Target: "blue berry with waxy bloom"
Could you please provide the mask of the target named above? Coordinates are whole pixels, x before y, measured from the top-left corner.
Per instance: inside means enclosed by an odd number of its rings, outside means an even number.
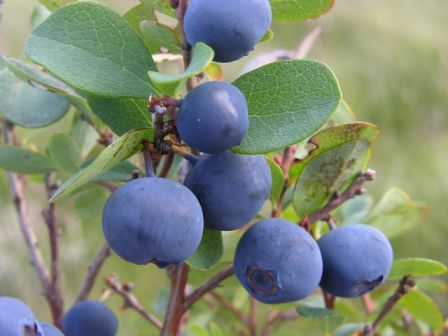
[[[296,301],[305,298],[317,289],[322,275],[322,258],[317,244],[307,231],[297,225],[285,220],[270,218],[261,221],[255,224],[244,233],[238,244],[234,259],[234,268],[237,278],[253,298],[264,303],[273,304]]]
[[[388,240],[381,231],[371,226],[360,224],[346,226],[332,230],[318,240],[318,244],[321,251],[324,264],[324,270],[322,279],[320,284],[323,290],[335,296],[344,297],[353,297],[360,296],[372,290],[379,285],[384,282],[388,275],[393,261],[393,250]]]
[[[124,259],[132,263],[141,265],[150,263],[154,263],[160,267],[165,267],[171,264],[178,264],[186,259],[195,252],[202,238],[203,226],[203,217],[200,205],[194,194],[184,186],[174,181],[165,178],[149,177],[132,180],[121,186],[111,194],[103,209],[102,224],[104,236],[114,252]]]
[[[207,82],[200,85],[187,94],[180,107],[176,120],[176,124],[178,132],[182,139],[191,147],[205,153],[216,154],[224,151],[240,144],[247,132],[249,125],[248,108],[246,100],[241,91],[236,87],[228,83],[216,81],[217,82]]]
[[[186,177],[185,184],[197,197],[203,210],[205,224],[207,228],[224,231],[234,230],[243,226],[255,217],[270,194],[272,183],[271,171],[263,156],[249,156],[237,155],[227,151],[216,155],[205,155],[196,162]]]
[[[20,300],[10,297],[0,297],[0,336],[44,336],[42,329],[30,308]]]
[[[118,321],[114,313],[106,305],[101,302],[95,301],[81,301],[72,307],[66,314],[63,319],[63,329],[66,336],[115,336],[118,329]]]
[[[192,0],[187,9],[184,20],[184,29],[188,42],[194,46],[197,42],[203,42],[215,50],[215,56],[214,60],[220,62],[231,62],[239,59],[248,54],[261,39],[270,27],[272,20],[272,11],[268,0]]]

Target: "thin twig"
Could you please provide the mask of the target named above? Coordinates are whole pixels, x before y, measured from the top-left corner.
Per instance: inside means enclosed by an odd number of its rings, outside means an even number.
[[[372,181],[375,177],[375,172],[369,168],[366,172],[359,173],[353,183],[343,192],[339,194],[335,194],[330,200],[323,208],[319,210],[314,213],[307,216],[298,224],[304,226],[310,225],[320,220],[327,220],[331,212],[348,200],[353,198],[364,193],[363,184],[368,181]]]
[[[257,327],[258,313],[259,303],[255,299],[251,297],[250,300],[250,308],[249,323],[248,327],[250,335],[253,336],[257,336]]]
[[[272,210],[271,216],[277,218],[281,217],[283,209],[284,198],[288,189],[289,185],[289,173],[291,166],[294,162],[295,158],[295,154],[297,150],[297,145],[292,145],[284,150],[283,155],[276,157],[276,160],[279,164],[283,172],[284,176],[284,181],[282,190],[274,208]]]
[[[335,301],[335,296],[332,295],[322,290],[322,294],[324,299],[325,305],[327,309],[332,310],[334,309]]]
[[[298,318],[298,314],[295,309],[288,309],[290,310],[279,311],[281,310],[276,310],[270,311],[267,315],[265,322],[265,324],[261,333],[261,336],[269,336],[276,327],[280,321],[281,322],[296,319]]]
[[[222,307],[229,311],[246,327],[248,326],[249,318],[249,317],[245,315],[242,311],[238,309],[229,301],[223,296],[215,291],[211,291],[210,293],[209,291],[210,296],[214,298],[217,302],[219,302]]]
[[[173,152],[169,152],[165,157],[162,168],[158,176],[162,178],[167,177],[174,161],[175,155],[175,153]]]
[[[371,315],[376,309],[376,307],[375,303],[372,299],[369,293],[367,293],[362,296],[362,299],[365,311],[367,315]]]
[[[87,299],[90,293],[93,288],[98,275],[101,268],[104,262],[111,254],[111,250],[109,245],[105,241],[102,245],[97,252],[93,260],[88,267],[87,273],[83,281],[79,292],[76,298],[75,303]]]
[[[363,336],[371,336],[375,335],[375,330],[380,323],[387,315],[393,308],[400,299],[412,289],[415,285],[415,280],[411,275],[407,275],[402,278],[396,290],[392,295],[387,301],[382,308],[376,319],[374,320],[372,324],[366,326],[363,332]]]
[[[156,317],[151,314],[140,304],[138,300],[132,292],[132,284],[121,284],[117,276],[112,275],[104,279],[105,284],[115,293],[121,296],[124,300],[123,309],[132,309],[138,312],[142,317],[159,330],[163,329],[162,328],[162,322]]]
[[[221,284],[221,282],[234,275],[234,271],[233,266],[230,266],[218,272],[190,294],[186,297],[185,302],[185,308],[187,309],[191,307],[191,306],[205,295],[213,290]]]

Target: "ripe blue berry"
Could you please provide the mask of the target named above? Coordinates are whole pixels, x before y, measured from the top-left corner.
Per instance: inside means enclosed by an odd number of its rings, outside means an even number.
[[[64,317],[63,322],[63,329],[66,336],[115,336],[118,328],[118,322],[115,315],[107,306],[100,302],[92,301],[82,301],[71,308]]]
[[[40,322],[40,324],[43,330],[45,336],[64,336],[64,334],[59,329],[52,325],[48,323],[44,322]]]
[[[195,252],[201,240],[203,229],[203,217],[201,208],[198,201],[192,192],[177,182],[167,179],[152,177],[150,178],[141,178],[128,182],[113,192],[104,207],[102,221],[104,235],[114,252],[127,261],[137,264],[146,264],[152,262],[161,267],[182,262]]]
[[[186,177],[185,184],[197,197],[203,210],[205,225],[208,228],[225,231],[238,229],[253,219],[260,210],[264,202],[270,194],[272,182],[271,172],[263,156],[243,156],[234,154],[230,152],[225,152],[217,155],[205,155],[195,164]]]
[[[40,336],[44,335],[40,326],[30,308],[23,302],[17,299],[9,297],[0,297],[0,336]]]
[[[309,233],[297,225],[285,220],[270,218],[261,221],[255,224],[245,232],[238,244],[234,260],[234,268],[236,276],[252,297],[262,302],[271,304],[289,302],[302,299],[309,295],[318,287],[322,272],[322,259],[318,246]]]
[[[272,11],[268,0],[192,0],[187,10],[184,21],[184,29],[189,43],[194,45],[198,42],[204,42],[215,50],[215,61],[222,62],[229,62],[237,60],[248,54],[261,39],[271,25],[272,17]]]
[[[331,231],[318,240],[318,244],[321,251],[324,264],[324,271],[320,286],[327,292],[333,295],[343,297],[354,297],[362,295],[380,285],[386,278],[390,270],[393,259],[393,250],[387,238],[377,229],[367,225],[357,224],[339,228]]]
[[[176,121],[177,129],[182,139],[191,147],[206,153],[213,154],[219,153],[239,144],[240,144],[247,132],[249,126],[248,109],[246,99],[239,89],[229,83],[223,82],[207,82],[200,85],[187,94],[181,105]]]

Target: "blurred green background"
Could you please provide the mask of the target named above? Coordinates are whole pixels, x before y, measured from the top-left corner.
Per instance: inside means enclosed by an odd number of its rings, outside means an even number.
[[[376,200],[390,187],[399,186],[414,199],[428,204],[431,209],[429,217],[416,228],[392,241],[396,257],[428,257],[448,263],[447,239],[448,235],[447,211],[448,187],[448,0],[339,0],[326,16],[316,20],[299,24],[274,23],[274,39],[259,46],[250,57],[265,51],[278,48],[294,50],[302,38],[315,27],[322,27],[322,32],[309,56],[327,63],[334,71],[340,82],[345,98],[360,119],[378,124],[383,132],[375,145],[370,166],[377,171],[377,180],[367,187]],[[18,296],[26,300],[43,320],[49,318],[45,303],[41,295],[34,272],[30,266],[9,195],[5,175],[0,172],[0,295]],[[99,211],[106,194],[100,190],[96,199],[81,199],[78,203],[91,204],[90,210],[80,214],[74,209],[59,209],[58,220],[62,236],[63,285],[70,305],[79,286],[83,272],[102,240]],[[30,0],[5,0],[0,7],[0,53],[20,58],[26,37],[30,30],[30,15],[37,2]],[[112,256],[102,270],[101,277],[115,272],[122,280],[136,283],[136,294],[148,304],[167,283],[166,275],[152,267],[131,266]],[[27,195],[33,222],[41,240],[41,247],[47,252],[45,227],[40,214],[45,205],[40,186],[31,184]],[[51,132],[67,130],[70,120],[70,115],[46,130],[19,130],[27,143],[34,143],[42,150]],[[154,330],[138,333],[147,326],[135,313],[126,311],[121,319],[121,335],[156,335]],[[236,63],[224,66],[226,79],[233,80],[248,60],[244,59]],[[138,2],[134,1],[104,0],[122,14]],[[99,298],[103,287],[100,280],[92,297]],[[118,308],[122,301],[112,296],[111,306]],[[442,303],[447,301],[446,296],[437,298]]]

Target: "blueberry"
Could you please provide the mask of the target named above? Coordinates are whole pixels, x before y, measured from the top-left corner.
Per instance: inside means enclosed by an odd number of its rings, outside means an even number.
[[[302,299],[309,295],[318,287],[322,272],[322,259],[318,246],[308,232],[297,225],[282,219],[269,218],[255,224],[244,233],[237,246],[234,261],[234,270],[238,279],[252,297],[264,303],[281,303],[294,301]]]
[[[8,297],[0,297],[0,336],[42,336],[43,334],[42,329],[36,319],[33,312],[31,310],[26,304],[16,298]]]
[[[103,210],[102,222],[104,235],[114,252],[127,261],[137,264],[146,264],[152,262],[161,267],[182,262],[195,252],[201,240],[203,229],[203,217],[201,208],[198,201],[192,192],[179,183],[168,179],[152,177],[150,178],[139,178],[126,183],[112,193]]]
[[[327,292],[335,296],[344,297],[354,297],[362,295],[380,285],[386,278],[390,270],[393,259],[393,250],[387,238],[377,229],[367,225],[357,224],[339,228],[331,231],[318,240],[318,244],[321,251],[324,264],[324,271],[320,286]]]
[[[200,85],[187,94],[180,107],[176,122],[178,132],[183,140],[191,147],[206,153],[213,154],[219,153],[239,144],[240,144],[247,132],[249,126],[248,109],[246,99],[239,89],[229,83],[223,82],[207,82]]]
[[[114,313],[107,306],[100,302],[92,301],[83,301],[78,303],[69,310],[64,317],[63,322],[63,329],[66,335],[67,336],[112,336],[116,335],[118,327],[118,322]]]
[[[44,322],[40,322],[40,324],[43,330],[45,336],[64,336],[64,335],[59,329],[52,325],[48,323]]]
[[[272,19],[272,11],[268,0],[192,0],[187,10],[184,21],[184,28],[187,39],[190,44],[194,45],[198,42],[203,42],[215,50],[215,61],[222,62],[230,62],[240,59],[253,49],[255,45],[259,42],[270,26]]]
[[[262,156],[243,156],[234,154],[230,152],[226,152],[216,155],[205,155],[195,164],[186,177],[185,184],[197,197],[203,210],[205,226],[212,229],[225,231],[238,229],[255,217],[260,210],[264,202],[270,194],[272,182],[270,169],[265,160]]]

